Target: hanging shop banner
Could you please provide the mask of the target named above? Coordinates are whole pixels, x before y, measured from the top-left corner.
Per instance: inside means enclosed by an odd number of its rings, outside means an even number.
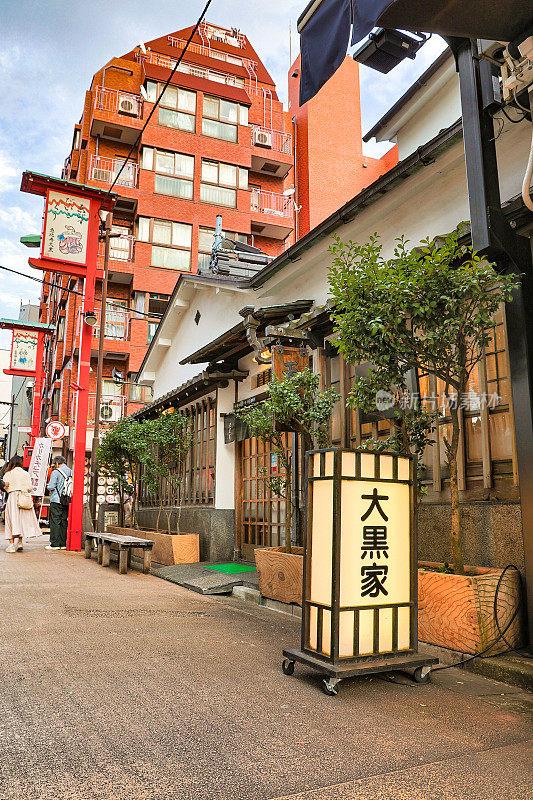
[[[53,190],[48,190],[46,198],[44,229],[42,240],[41,258],[65,262],[84,266],[87,262],[87,247],[89,223],[90,200],[83,197]]]
[[[283,378],[290,377],[299,372],[302,372],[309,363],[308,355],[301,352],[300,348],[283,347],[282,352],[278,352],[278,347],[274,346],[272,352],[272,372],[279,380],[283,380]]]
[[[37,365],[37,354],[39,333],[36,331],[17,329],[13,329],[13,334],[10,369],[19,371],[30,372],[35,372]]]
[[[35,496],[44,496],[47,474],[52,448],[52,439],[48,438],[37,438],[33,450],[30,463],[29,473],[32,483],[32,494]]]

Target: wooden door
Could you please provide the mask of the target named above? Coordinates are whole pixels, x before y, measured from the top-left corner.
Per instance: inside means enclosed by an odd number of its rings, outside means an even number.
[[[283,475],[279,461],[270,444],[264,442],[256,438],[251,438],[240,442],[240,489],[238,501],[240,505],[237,521],[239,528],[237,534],[243,559],[253,561],[254,557],[253,552],[256,547],[267,546],[280,546],[285,544],[286,501],[273,491],[269,483],[270,477]],[[290,449],[290,433],[284,435],[286,451]]]

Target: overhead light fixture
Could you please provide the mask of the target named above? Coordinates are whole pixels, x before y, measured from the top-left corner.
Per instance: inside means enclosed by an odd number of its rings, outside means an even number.
[[[421,38],[416,38],[398,30],[380,29],[369,35],[368,39],[353,55],[354,60],[380,72],[385,74],[389,72],[406,58],[414,59],[418,51],[429,38],[421,34]]]
[[[94,327],[97,323],[98,319],[96,314],[94,310],[92,311],[88,311],[84,313],[84,319],[85,323],[91,327]]]

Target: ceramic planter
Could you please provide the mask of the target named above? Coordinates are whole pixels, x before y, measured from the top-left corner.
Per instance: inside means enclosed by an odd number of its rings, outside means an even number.
[[[282,547],[256,548],[254,552],[258,576],[260,593],[264,597],[286,603],[294,603],[301,606],[302,602],[303,568],[303,548],[293,547],[291,553],[286,553]]]
[[[418,576],[418,637],[420,641],[450,649],[461,653],[478,654],[498,638],[498,633],[494,619],[494,599],[497,583],[502,573],[502,569],[466,567],[467,575],[456,575],[433,571],[443,565],[427,562],[420,562]],[[501,629],[505,630],[520,600],[520,581],[516,570],[509,570],[504,576],[498,595],[498,621]],[[520,612],[504,635],[513,646],[520,646],[522,625]],[[487,655],[492,655],[508,650],[507,645],[500,639]]]
[[[171,534],[150,530],[126,528],[115,526],[108,526],[108,531],[125,535],[137,535],[142,538],[146,538],[154,541],[154,547],[152,553],[152,560],[162,565],[169,566],[177,564],[196,563],[200,562],[199,551],[199,534]]]

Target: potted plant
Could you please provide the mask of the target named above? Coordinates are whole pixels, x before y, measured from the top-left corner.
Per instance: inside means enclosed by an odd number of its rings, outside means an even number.
[[[269,383],[269,396],[267,400],[240,415],[249,428],[250,435],[270,444],[277,457],[278,474],[267,479],[273,493],[284,499],[286,504],[285,543],[282,547],[256,548],[254,552],[261,594],[265,597],[287,603],[301,604],[302,598],[303,564],[303,549],[291,544],[292,521],[297,520],[295,499],[292,492],[292,454],[284,448],[284,434],[288,429],[301,434],[304,450],[329,446],[331,411],[339,396],[331,389],[319,392],[319,376],[306,369],[279,380],[275,375]]]
[[[151,420],[124,420],[118,423],[106,433],[99,450],[98,457],[103,471],[115,478],[121,501],[121,526],[109,526],[115,532],[125,534],[131,533],[131,529],[123,528],[123,499],[128,490],[132,485],[133,503],[133,520],[136,533],[154,541],[153,560],[165,565],[184,563],[195,563],[199,561],[199,535],[179,533],[179,520],[181,515],[180,490],[186,458],[191,446],[192,437],[188,419],[178,412],[172,411]],[[159,507],[155,530],[140,529],[137,524],[136,512],[140,482],[159,499]],[[171,531],[172,510],[163,506],[163,488],[168,490],[169,496],[175,499],[177,507],[177,522],[175,532]],[[166,516],[167,533],[160,532],[159,525],[163,510]]]
[[[464,652],[479,652],[497,639],[493,610],[494,590],[502,570],[465,567],[461,544],[462,532],[457,460],[460,432],[460,405],[467,392],[469,378],[489,341],[489,328],[501,303],[511,301],[516,279],[511,276],[498,274],[484,258],[459,242],[459,231],[447,236],[422,242],[421,246],[411,250],[403,237],[398,239],[391,258],[384,258],[379,235],[374,235],[367,244],[343,243],[338,237],[330,249],[334,257],[329,280],[335,304],[333,316],[339,349],[350,362],[370,362],[368,377],[357,382],[351,400],[365,407],[388,396],[395,427],[390,444],[401,452],[423,450],[435,420],[420,404],[408,404],[406,414],[394,413],[407,391],[407,375],[423,373],[434,376],[441,382],[442,394],[451,422],[451,435],[445,438],[451,498],[450,569],[426,564],[419,572],[419,636],[424,641]],[[504,626],[511,617],[517,602],[518,577],[507,573],[501,588],[500,624]],[[517,643],[519,623],[507,635]],[[493,653],[507,646],[500,641]]]

